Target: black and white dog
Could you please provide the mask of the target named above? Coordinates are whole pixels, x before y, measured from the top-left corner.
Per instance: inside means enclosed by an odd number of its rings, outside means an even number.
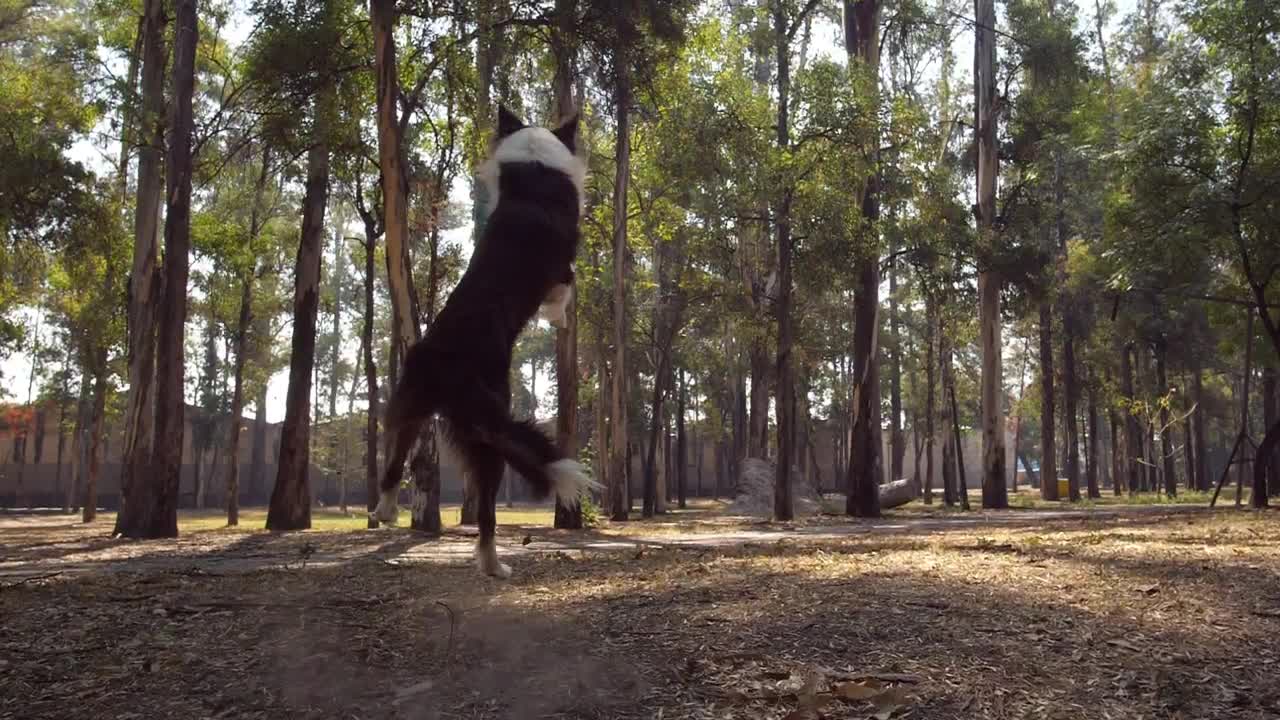
[[[447,436],[463,460],[478,497],[477,565],[485,574],[506,578],[511,569],[498,561],[495,546],[495,503],[506,462],[518,471],[541,498],[553,492],[560,503],[572,508],[584,490],[597,486],[574,459],[564,457],[553,442],[530,422],[511,418],[509,374],[516,337],[536,314],[562,326],[573,280],[572,264],[578,248],[586,165],[575,153],[576,115],[555,130],[528,126],[504,108],[500,108],[497,137],[491,158],[480,168],[493,208],[465,273],[424,337],[409,350],[385,416],[388,458],[375,517],[390,524],[397,518],[397,496],[404,464],[423,423],[437,413],[444,421]]]

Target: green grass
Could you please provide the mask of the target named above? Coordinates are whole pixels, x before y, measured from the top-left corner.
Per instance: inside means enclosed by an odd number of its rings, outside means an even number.
[[[266,508],[252,507],[240,509],[239,525],[234,528],[227,528],[225,510],[180,510],[178,521],[180,534],[198,532],[251,532],[264,530],[267,513]],[[363,509],[353,506],[349,514],[344,514],[333,508],[312,508],[312,529],[323,531],[358,531],[367,529],[367,518]],[[509,509],[500,503],[497,509],[497,521],[499,525],[552,525],[554,516],[551,506],[519,505]],[[442,521],[446,527],[459,525],[462,508],[455,503],[441,506]],[[408,508],[401,508],[400,522],[405,525],[408,521]]]
[[[1049,509],[1067,506],[1080,507],[1135,506],[1164,505],[1208,505],[1212,497],[1212,492],[1188,491],[1180,488],[1176,497],[1169,497],[1160,492],[1141,493],[1134,495],[1123,494],[1117,497],[1109,488],[1104,490],[1101,498],[1093,499],[1082,497],[1081,501],[1073,504],[1065,500],[1049,501],[1041,499],[1038,490],[1024,490],[1009,495],[1009,507]],[[1224,487],[1218,499],[1218,505],[1234,505],[1235,489]],[[1242,497],[1242,503],[1247,504],[1250,496],[1249,488],[1245,488]]]

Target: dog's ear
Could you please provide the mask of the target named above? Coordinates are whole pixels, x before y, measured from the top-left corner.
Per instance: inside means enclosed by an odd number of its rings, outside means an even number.
[[[526,127],[522,120],[507,109],[505,105],[500,104],[498,115],[498,139],[502,139]]]
[[[569,150],[572,153],[576,153],[576,137],[580,116],[580,112],[574,112],[571,116],[552,132]]]

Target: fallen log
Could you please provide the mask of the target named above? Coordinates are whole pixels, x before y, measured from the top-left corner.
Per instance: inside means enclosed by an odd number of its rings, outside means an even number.
[[[910,479],[900,479],[879,486],[879,503],[882,510],[894,508],[908,503],[920,496],[920,488]]]

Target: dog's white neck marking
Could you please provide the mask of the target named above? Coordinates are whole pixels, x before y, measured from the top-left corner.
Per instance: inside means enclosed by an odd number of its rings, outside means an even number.
[[[480,167],[479,174],[488,191],[488,203],[485,210],[488,214],[497,206],[499,199],[499,183],[500,165],[504,163],[536,162],[550,169],[561,172],[570,179],[578,196],[580,210],[585,207],[585,182],[587,171],[585,162],[568,149],[551,131],[541,127],[526,127],[503,138],[494,150],[493,155]]]

